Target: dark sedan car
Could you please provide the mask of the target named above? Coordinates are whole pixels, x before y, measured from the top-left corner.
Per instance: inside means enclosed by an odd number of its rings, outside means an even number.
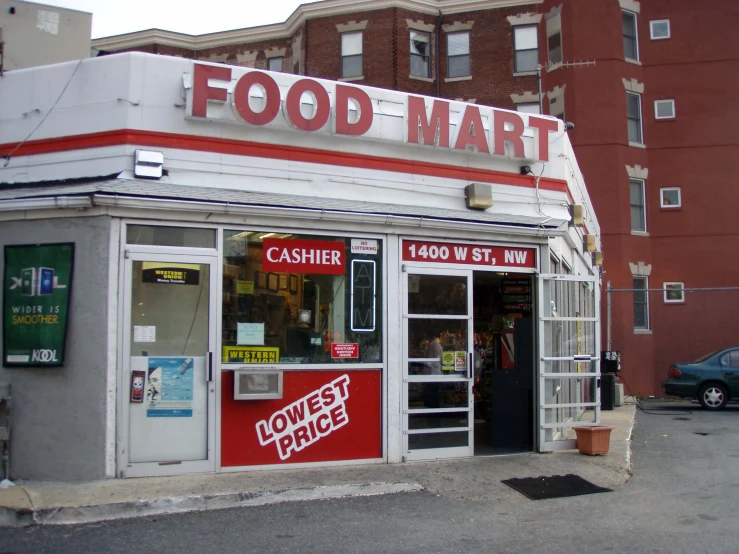
[[[669,395],[696,398],[706,410],[718,410],[723,409],[729,400],[739,400],[739,347],[733,347],[708,354],[692,363],[680,364],[673,364],[668,371],[668,379],[663,386],[664,392]]]

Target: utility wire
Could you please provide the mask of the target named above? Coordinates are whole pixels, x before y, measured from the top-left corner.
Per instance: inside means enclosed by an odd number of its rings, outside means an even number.
[[[14,153],[26,143],[38,130],[55,108],[63,96],[72,80],[76,74],[83,61],[81,58],[56,100],[51,107],[36,126],[20,143],[15,146],[11,152],[1,155],[0,157],[5,159],[3,166],[4,169],[8,166]]]

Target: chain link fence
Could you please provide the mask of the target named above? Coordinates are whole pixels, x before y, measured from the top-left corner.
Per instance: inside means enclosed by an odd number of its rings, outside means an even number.
[[[621,352],[621,375],[628,392],[642,396],[663,396],[662,384],[672,363],[690,362],[707,353],[732,346],[739,346],[739,287],[684,288],[677,283],[666,288],[644,288],[624,289],[610,288],[610,282],[606,288],[603,349]]]

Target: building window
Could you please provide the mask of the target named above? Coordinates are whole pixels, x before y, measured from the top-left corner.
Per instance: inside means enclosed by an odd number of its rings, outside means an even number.
[[[539,103],[522,103],[515,105],[516,111],[525,113],[536,114],[541,114]]]
[[[630,143],[641,144],[643,143],[642,133],[641,110],[641,95],[633,93],[627,92],[627,110],[628,132],[628,139]]]
[[[363,76],[363,33],[361,32],[349,32],[341,34],[341,78],[354,78]]]
[[[538,63],[538,30],[537,26],[518,26],[514,28],[515,56],[515,73],[536,71]]]
[[[675,118],[675,101],[672,99],[665,100],[655,100],[654,104],[655,108],[655,119],[671,119]]]
[[[273,57],[268,59],[269,65],[269,70],[276,72],[282,72],[283,68],[283,57]]]
[[[427,78],[430,78],[430,33],[415,31],[410,31],[410,75]]]
[[[470,49],[470,32],[460,32],[458,33],[451,33],[447,35],[447,46],[448,54],[447,73],[449,78],[471,76]]]
[[[664,20],[656,20],[650,21],[650,36],[652,40],[670,39],[670,21],[666,19]]]
[[[663,282],[664,298],[664,303],[682,303],[685,301],[684,292],[684,282]]]
[[[671,187],[667,188],[660,188],[661,208],[677,208],[681,207],[681,191],[680,187]]]
[[[222,362],[243,364],[305,364],[382,363],[383,327],[383,269],[382,240],[369,240],[378,250],[370,254],[351,252],[352,238],[339,236],[296,235],[290,233],[225,230],[222,293]],[[337,356],[337,345],[347,355]]]
[[[646,232],[646,220],[645,197],[645,181],[631,178],[630,183],[630,200],[631,228],[632,232]]]
[[[639,61],[638,50],[637,27],[637,18],[635,13],[624,11],[622,13],[622,21],[624,48],[625,59]]]
[[[634,329],[649,329],[649,317],[648,294],[648,277],[634,276],[633,278],[634,300]]]
[[[553,35],[548,37],[548,60],[550,64],[562,63],[563,59],[562,54],[561,31]]]

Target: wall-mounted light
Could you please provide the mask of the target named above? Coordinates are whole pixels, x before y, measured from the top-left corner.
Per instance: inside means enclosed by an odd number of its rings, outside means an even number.
[[[493,205],[492,188],[490,184],[477,183],[473,183],[465,187],[465,194],[466,206],[471,209],[477,209],[484,210],[489,208]]]
[[[584,249],[588,252],[595,252],[597,247],[596,244],[596,239],[595,235],[584,235],[583,239],[584,243]]]
[[[141,178],[158,179],[162,177],[163,171],[163,153],[159,152],[142,150],[135,150],[134,176]]]
[[[603,262],[603,255],[601,251],[597,251],[593,252],[593,261],[596,266],[602,266]]]
[[[569,206],[569,211],[570,217],[569,226],[575,226],[580,227],[584,225],[584,210],[583,205],[573,204]]]

